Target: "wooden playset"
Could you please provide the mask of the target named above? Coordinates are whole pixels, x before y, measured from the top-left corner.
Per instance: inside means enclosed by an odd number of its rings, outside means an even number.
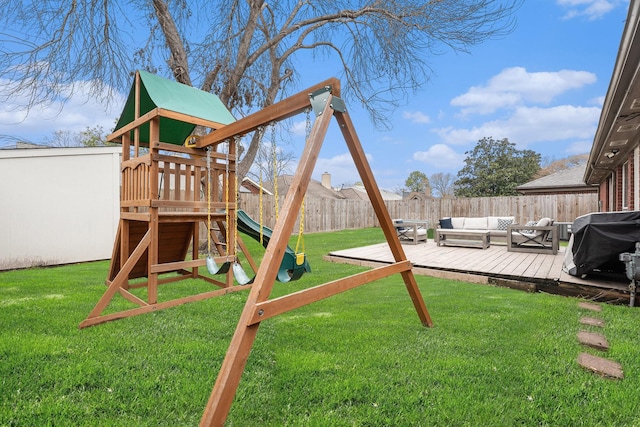
[[[236,121],[216,96],[140,71],[136,77],[122,115],[109,139],[122,144],[122,174],[121,215],[105,292],[87,318],[80,324],[80,328],[241,290],[249,290],[249,294],[201,421],[201,426],[223,425],[232,404],[245,364],[262,321],[330,296],[396,274],[401,275],[422,325],[431,326],[432,322],[395,229],[340,94],[340,82],[332,78],[246,117]],[[390,264],[280,297],[269,299],[275,282],[282,273],[288,242],[300,210],[322,144],[332,117],[336,119],[374,209],[395,260]],[[247,256],[255,275],[251,281],[238,263],[237,247],[248,255],[237,232],[239,222],[247,223],[237,210],[238,186],[236,176],[237,144],[240,137],[306,111],[312,111],[315,115],[294,179],[286,196],[259,267]],[[206,292],[168,301],[158,301],[158,285],[193,278],[205,280],[217,288]],[[124,311],[103,313],[117,293],[136,306]],[[199,257],[200,226],[207,227],[208,257]],[[198,273],[203,266],[213,273],[222,274],[224,281]],[[146,301],[132,292],[133,288],[146,288]],[[199,137],[192,136],[197,126],[211,130]],[[298,264],[305,262],[304,257],[298,257]],[[211,255],[214,246],[217,256]]]

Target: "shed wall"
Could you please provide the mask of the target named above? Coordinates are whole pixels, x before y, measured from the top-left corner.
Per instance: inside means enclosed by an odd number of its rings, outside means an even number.
[[[0,269],[18,268],[41,265],[52,265],[106,259],[110,258],[119,218],[120,157],[121,147],[93,147],[89,148],[53,148],[4,150],[0,151]]]

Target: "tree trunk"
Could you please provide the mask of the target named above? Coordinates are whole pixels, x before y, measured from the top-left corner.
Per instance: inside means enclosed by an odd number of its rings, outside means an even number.
[[[167,4],[161,0],[153,0],[154,9],[160,26],[165,37],[166,44],[171,53],[170,58],[167,62],[176,80],[181,83],[192,86],[192,82],[189,73],[187,54],[184,48],[184,44],[181,38],[174,20],[169,11]]]

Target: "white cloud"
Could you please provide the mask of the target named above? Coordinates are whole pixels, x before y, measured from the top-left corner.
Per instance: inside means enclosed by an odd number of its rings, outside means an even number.
[[[567,155],[581,154],[590,152],[593,144],[593,139],[588,139],[590,140],[585,140],[577,141],[570,143],[564,151]]]
[[[293,123],[289,129],[289,131],[292,135],[299,136],[306,136],[307,127],[305,119],[301,121],[297,121],[293,122]]]
[[[595,20],[600,18],[621,4],[627,4],[627,1],[613,0],[557,0],[557,4],[569,10],[563,18],[568,19],[580,16],[585,16],[590,20]]]
[[[408,111],[404,111],[403,114],[403,118],[407,119],[413,123],[423,124],[427,124],[431,122],[431,120],[429,116],[419,111],[413,111],[415,112]]]
[[[526,147],[535,143],[544,142],[563,141],[569,139],[589,139],[594,135],[600,115],[600,108],[594,107],[579,107],[568,105],[563,105],[549,108],[531,107],[518,107],[508,119],[489,121],[469,129],[448,127],[433,130],[449,145],[472,145],[484,137],[492,137],[496,139],[508,138],[519,147]]]
[[[380,139],[384,145],[401,145],[405,142],[400,138],[398,137],[393,135],[389,136],[390,135],[385,135],[380,138]]]
[[[590,100],[589,101],[590,104],[593,105],[597,106],[601,108],[604,105],[605,95],[603,95],[594,98]]]
[[[38,143],[42,142],[56,131],[63,130],[74,132],[81,131],[89,127],[101,126],[108,133],[114,126],[124,104],[125,97],[116,93],[115,97],[108,105],[89,95],[89,82],[77,82],[73,93],[69,87],[60,92],[61,99],[47,104],[37,105],[28,110],[25,107],[28,103],[26,98],[15,96],[8,102],[0,104],[0,135],[9,135],[18,139]],[[11,82],[4,81],[0,83],[10,86]],[[64,96],[69,99],[63,100]]]
[[[464,163],[465,156],[456,152],[448,146],[444,144],[435,144],[427,149],[427,151],[422,151],[414,152],[413,159],[417,161],[422,162],[440,169],[445,165],[450,169],[455,170],[459,169]]]
[[[461,107],[463,114],[475,113],[482,114],[490,114],[501,108],[513,108],[528,102],[544,104],[548,104],[557,96],[569,90],[576,89],[596,82],[596,75],[587,71],[564,70],[553,72],[528,72],[524,67],[511,67],[503,70],[488,81],[486,85],[471,87],[468,92],[453,99],[451,105]]]
[[[328,158],[318,158],[314,171],[314,179],[321,180],[321,176],[324,172],[328,172],[331,176],[332,186],[337,187],[344,185],[349,185],[361,180],[350,153],[344,153]],[[369,154],[364,154],[370,164],[373,160],[373,156]]]

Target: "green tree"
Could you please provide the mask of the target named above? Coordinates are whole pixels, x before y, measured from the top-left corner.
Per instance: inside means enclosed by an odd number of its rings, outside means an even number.
[[[508,139],[495,140],[491,137],[485,138],[479,141],[473,150],[466,152],[465,166],[458,173],[458,178],[455,183],[455,196],[462,197],[510,196],[517,194],[516,187],[533,179],[540,168],[541,155],[531,150],[517,150],[514,143],[509,142]]]
[[[132,71],[138,68],[173,77],[178,82],[217,94],[225,105],[239,117],[269,105],[299,89],[295,86],[314,60],[321,63],[329,59],[337,61],[343,84],[342,95],[347,102],[356,102],[366,108],[375,124],[386,127],[389,111],[426,83],[430,76],[429,59],[447,49],[464,52],[485,40],[511,32],[514,27],[513,13],[524,0],[406,0],[354,2],[350,0],[245,0],[190,1],[150,0],[81,0],[70,2],[8,0],[1,2],[0,78],[11,83],[3,85],[0,100],[24,98],[30,106],[67,97],[81,87],[93,96],[110,98],[114,91],[126,92]],[[256,131],[238,166],[238,175],[245,176],[253,163],[261,141]]]
[[[86,127],[85,130],[75,132],[67,130],[59,130],[54,132],[50,138],[45,139],[46,144],[55,147],[94,147],[110,145],[106,140],[107,136],[102,127],[98,125],[94,127]]]
[[[413,192],[417,192],[424,193],[430,186],[429,180],[426,174],[422,172],[418,171],[412,171],[409,175],[405,182],[405,185],[408,191]]]

